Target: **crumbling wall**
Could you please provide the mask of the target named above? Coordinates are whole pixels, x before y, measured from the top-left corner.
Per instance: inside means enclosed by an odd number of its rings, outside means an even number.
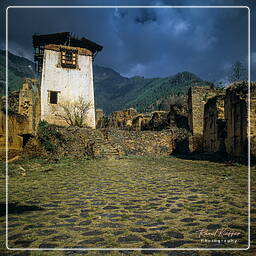
[[[225,125],[226,125],[224,114],[224,94],[222,95],[216,96],[208,100],[204,107],[204,119],[203,142],[203,148],[205,152],[225,152],[225,145],[226,129]]]
[[[167,111],[156,111],[148,113],[138,113],[134,108],[130,108],[125,110],[117,111],[112,113],[109,118],[107,117],[101,117],[98,122],[97,128],[111,128],[127,130],[142,131],[146,130],[155,131],[159,131],[164,129],[169,128],[169,124],[168,113]]]
[[[225,115],[227,131],[227,137],[225,141],[227,153],[235,157],[246,157],[248,152],[248,124],[249,126],[248,117],[248,82],[237,82],[232,84],[226,89],[225,102]],[[256,156],[255,151],[255,141],[256,131],[255,114],[256,108],[255,104],[256,90],[256,83],[251,83],[250,87],[251,89],[251,100],[252,98],[250,115],[251,117],[250,133],[251,139],[251,154],[254,158]]]
[[[119,157],[125,155],[169,155],[173,152],[175,144],[173,139],[180,131],[173,132],[171,131],[135,131],[112,129],[95,129],[72,127],[60,127],[53,125],[41,123],[39,127],[38,142],[32,141],[27,143],[25,150],[26,155],[33,155],[35,151],[41,151],[40,144],[43,146],[48,157],[58,158],[67,156],[76,158],[91,157]]]
[[[96,109],[95,112],[95,118],[96,124],[96,128],[100,127],[100,123],[104,116],[104,113],[102,109]]]
[[[18,113],[19,105],[19,91],[13,91],[8,94],[8,111],[11,113]],[[0,108],[5,111],[6,107],[6,96],[2,96],[1,98],[0,96]]]
[[[187,104],[181,105],[175,104],[171,104],[170,106],[170,110],[167,117],[170,127],[174,127],[187,129],[187,130],[189,129],[188,124],[188,109]]]
[[[169,131],[134,131],[120,130],[112,129],[108,131],[108,138],[111,143],[115,146],[121,149],[127,155],[133,154],[134,155],[170,155],[173,151],[173,134]]]
[[[132,121],[132,127],[131,129],[135,131],[141,131],[147,129],[149,123],[152,118],[152,113],[150,112],[151,113],[147,113],[139,114],[139,115],[134,117]]]
[[[104,137],[101,131],[89,128],[69,127],[62,127],[51,124],[44,122],[40,122],[37,138],[39,143],[34,143],[31,146],[28,142],[29,147],[30,148],[26,147],[26,154],[29,155],[31,150],[33,151],[33,146],[38,148],[38,144],[40,143],[49,157],[59,158],[64,157],[80,158],[89,156],[90,157],[94,156],[97,147],[101,146],[104,142]]]
[[[126,129],[130,129],[132,126],[132,121],[134,117],[138,115],[137,111],[133,108],[129,108],[124,110],[118,111],[112,113],[109,118],[108,127],[115,128]]]
[[[8,96],[8,119],[5,112],[7,112],[5,106],[6,100],[5,96],[1,98],[0,123],[0,151],[1,158],[4,158],[6,150],[6,121],[8,121],[8,148],[9,158],[15,155],[20,153],[24,146],[28,141],[31,135],[35,135],[36,133],[38,124],[40,120],[40,102],[38,82],[39,81],[31,79],[25,78],[20,91],[11,92]]]
[[[9,158],[18,153],[22,150],[23,144],[23,134],[26,134],[29,123],[27,119],[24,116],[17,113],[13,113],[9,112],[8,119],[8,148]],[[7,148],[6,143],[6,123],[7,119],[6,114],[2,109],[0,112],[0,158],[3,159],[5,158],[5,153]]]
[[[203,147],[203,132],[204,110],[204,105],[207,101],[210,98],[216,95],[217,91],[212,87],[208,86],[194,86],[189,89],[188,96],[188,123],[189,131],[191,132],[192,136],[190,139],[190,143],[189,147],[191,152],[197,151],[201,151]]]
[[[19,93],[19,106],[18,113],[25,116],[27,118],[28,122],[27,133],[35,135],[37,130],[38,125],[40,120],[40,90],[38,80],[26,78],[23,83]]]
[[[168,115],[169,112],[165,111],[154,111],[153,113],[152,111],[152,116],[150,120],[140,128],[142,129],[140,130],[160,131],[169,128],[169,124]]]

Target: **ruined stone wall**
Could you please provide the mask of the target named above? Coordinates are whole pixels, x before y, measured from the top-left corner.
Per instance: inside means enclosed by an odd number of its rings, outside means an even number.
[[[173,139],[175,135],[170,131],[134,131],[111,129],[95,129],[72,127],[63,127],[47,124],[46,127],[42,129],[40,124],[38,136],[38,141],[45,149],[49,157],[73,157],[77,158],[90,156],[95,157],[118,157],[126,155],[170,155],[173,151],[174,143]],[[28,143],[25,148],[26,154],[31,155],[38,147],[38,143]]]
[[[167,117],[170,127],[174,127],[187,129],[187,130],[189,129],[188,124],[188,109],[187,104],[181,105],[175,104],[171,104],[170,106],[170,110]]]
[[[191,152],[198,151],[202,150],[203,146],[203,131],[204,109],[204,105],[207,101],[210,98],[216,95],[217,91],[213,88],[208,86],[196,86],[190,88],[188,94],[188,125],[189,129],[193,136],[190,141],[190,148]]]
[[[170,155],[173,151],[173,134],[169,131],[137,131],[115,130],[108,130],[108,139],[113,145],[117,147],[121,150],[127,155],[131,154],[138,155]]]
[[[104,114],[104,113],[102,109],[96,109],[95,112],[96,128],[98,124],[98,123],[102,118],[103,120]]]
[[[138,115],[137,111],[133,108],[129,108],[124,110],[118,111],[112,113],[109,118],[108,127],[115,128],[126,129],[130,129],[132,126],[132,121],[134,117]]]
[[[28,133],[28,129],[29,123],[27,119],[22,115],[15,113],[9,113],[8,120],[8,139],[9,159],[14,153],[18,153],[22,150],[23,144],[23,139],[22,135]],[[0,157],[1,159],[5,157],[6,147],[6,121],[7,121],[5,112],[1,110],[0,113]]]
[[[151,118],[147,123],[142,125],[140,130],[160,131],[169,128],[170,124],[169,123],[168,113],[170,112],[164,111],[155,111],[151,113],[152,117]]]
[[[111,128],[128,130],[141,131],[147,130],[152,131],[159,131],[164,129],[169,128],[169,119],[167,111],[156,111],[148,113],[138,113],[135,109],[131,108],[124,110],[113,112],[107,120],[106,122],[102,116],[97,124],[97,128]]]
[[[238,82],[232,84],[226,89],[225,102],[225,115],[227,131],[227,137],[225,141],[227,153],[235,157],[245,157],[248,152],[248,106],[248,82]],[[256,83],[251,83],[251,100],[252,98],[250,117],[251,115],[251,127],[250,131],[251,141],[251,146],[252,150],[251,153],[254,158],[255,156],[255,143],[256,129],[255,116],[256,106],[255,102],[256,92]]]
[[[38,81],[31,79],[25,79],[19,92],[17,91],[11,93],[8,97],[8,118],[6,118],[6,113],[5,104],[6,100],[5,97],[1,97],[0,124],[0,153],[2,159],[5,154],[6,150],[6,121],[8,121],[8,140],[9,158],[10,158],[21,151],[31,135],[36,135],[37,127],[40,120],[40,95]]]
[[[152,113],[142,113],[144,114],[139,114],[139,115],[134,117],[132,121],[132,125],[131,130],[137,131],[141,131],[147,129],[149,123],[152,118]]]
[[[215,89],[208,86],[198,87],[200,86],[190,87],[188,94],[188,103],[189,115],[188,113],[189,128],[193,135],[198,134],[202,135],[203,134],[203,130],[204,110],[204,105],[207,101],[210,98],[216,95],[216,91]]]
[[[40,120],[41,113],[40,112],[40,90],[38,80],[30,79],[26,78],[28,79],[25,79],[20,90],[19,95],[19,108],[18,113],[25,116],[27,118],[28,122],[27,133],[35,135],[37,130],[38,125]]]
[[[8,94],[8,111],[14,113],[18,113],[19,105],[19,91],[13,91]],[[5,111],[6,107],[6,96],[2,96],[1,98],[0,96],[0,108]]]
[[[212,98],[208,100],[204,107],[204,119],[203,142],[203,148],[205,152],[225,152],[225,144],[226,130],[225,126],[224,107],[224,95],[220,95]]]

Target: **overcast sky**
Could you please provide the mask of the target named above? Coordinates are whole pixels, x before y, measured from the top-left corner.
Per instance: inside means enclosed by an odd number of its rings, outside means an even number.
[[[74,9],[52,8],[11,8],[8,12],[8,20],[9,50],[14,53],[32,59],[33,57],[32,37],[33,33],[42,34],[61,32],[73,32],[79,36],[83,36],[103,46],[103,50],[96,56],[95,64],[112,68],[123,75],[129,77],[137,75],[148,77],[162,77],[185,71],[193,72],[203,79],[212,81],[225,80],[233,63],[238,60],[247,65],[248,59],[248,8],[240,8],[155,8],[101,8],[97,9],[85,8]],[[72,5],[114,5],[123,4],[160,6],[165,5],[238,5],[245,5],[250,6],[251,10],[252,27],[255,31],[255,1],[224,0],[220,1],[151,1],[72,1]],[[5,7],[11,5],[70,5],[71,1],[56,0],[46,1],[29,1],[17,0],[1,2],[1,34],[0,48],[5,49]],[[256,42],[252,33],[251,52],[252,80],[256,79],[255,73],[256,61]]]

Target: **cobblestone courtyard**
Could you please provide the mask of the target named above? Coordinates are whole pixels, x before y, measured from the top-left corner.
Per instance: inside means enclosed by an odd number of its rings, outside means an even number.
[[[128,157],[118,160],[114,159],[100,160],[74,160],[66,159],[54,163],[38,159],[13,164],[9,164],[9,248],[154,248],[247,248],[248,212],[247,206],[248,194],[248,171],[246,165],[217,163],[207,161],[187,160],[171,157]],[[216,230],[225,229],[240,233],[232,237],[233,241],[219,243],[206,241],[217,237],[199,234],[204,229],[213,234]],[[3,187],[1,192],[1,223],[5,218],[5,196]],[[75,251],[48,251],[45,255],[75,255]],[[30,255],[28,252],[6,251],[4,255]],[[196,251],[192,253],[188,251],[183,254],[179,250],[169,255],[199,255]],[[140,255],[150,251],[131,251],[130,255]],[[98,255],[99,252],[82,251],[83,254]],[[233,255],[233,254],[218,252],[210,255]],[[4,241],[5,228],[1,226],[1,233]],[[31,255],[43,255],[43,252],[34,251]],[[3,182],[5,177],[3,171],[1,177]],[[108,252],[116,256],[118,252]],[[165,252],[156,252],[161,256]],[[201,255],[208,255],[206,251]]]

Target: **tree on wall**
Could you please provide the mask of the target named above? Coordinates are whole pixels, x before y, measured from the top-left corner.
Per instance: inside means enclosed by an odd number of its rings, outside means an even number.
[[[229,80],[230,82],[245,81],[248,79],[247,74],[247,70],[245,66],[239,61],[237,61],[232,65],[229,77]]]
[[[82,127],[87,125],[87,120],[88,112],[91,108],[92,106],[91,102],[86,102],[84,98],[82,97],[78,97],[80,98],[76,101],[71,101],[73,102],[68,101],[64,102],[52,107],[52,111],[55,116],[60,118],[66,121],[67,124],[71,126],[75,126]]]

